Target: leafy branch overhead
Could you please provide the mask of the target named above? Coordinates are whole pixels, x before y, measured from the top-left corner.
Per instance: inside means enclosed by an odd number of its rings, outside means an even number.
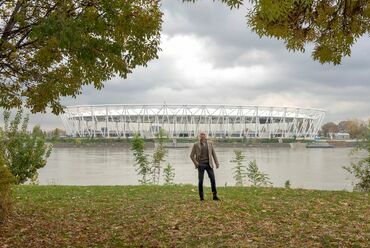
[[[84,1],[68,0],[12,1],[0,1],[0,106],[5,108],[20,107],[23,101],[33,112],[42,112],[47,107],[51,107],[53,113],[59,113],[63,110],[59,99],[64,96],[75,96],[81,93],[81,86],[91,84],[99,90],[103,87],[103,81],[107,80],[117,74],[125,79],[137,65],[146,66],[147,62],[157,57],[159,47],[162,16],[158,1],[148,0],[90,0]]]
[[[305,46],[312,44],[313,48],[312,57],[322,63],[332,63],[336,65],[341,63],[343,57],[351,55],[351,47],[358,39],[366,34],[370,34],[370,1],[366,0],[286,0],[282,1],[270,0],[250,0],[251,6],[247,14],[247,22],[251,29],[261,37],[266,36],[283,40],[288,50],[305,52]],[[238,8],[248,1],[228,0],[218,0],[225,3],[232,8]],[[194,2],[197,0],[184,0],[190,2]]]

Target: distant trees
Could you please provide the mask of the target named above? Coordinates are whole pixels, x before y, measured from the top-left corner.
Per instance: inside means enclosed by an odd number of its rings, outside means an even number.
[[[339,122],[338,127],[339,131],[342,132],[346,132],[350,134],[351,138],[359,138],[366,134],[367,132],[367,126],[365,121],[360,120],[356,119],[351,119],[353,120],[348,120]]]
[[[339,121],[338,125],[332,122],[329,122],[323,125],[321,129],[322,134],[327,137],[329,133],[335,133],[339,132],[348,133],[350,134],[350,138],[354,139],[363,137],[367,132],[367,124],[365,121],[357,119],[350,119],[352,120]]]
[[[322,134],[327,137],[329,133],[337,133],[339,129],[337,124],[336,124],[332,122],[327,122],[329,123],[324,124],[321,129],[322,130]]]

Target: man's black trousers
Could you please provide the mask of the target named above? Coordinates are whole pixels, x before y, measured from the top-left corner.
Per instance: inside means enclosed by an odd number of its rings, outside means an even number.
[[[204,197],[203,188],[204,171],[207,171],[207,173],[210,179],[211,183],[211,186],[212,192],[215,196],[217,194],[215,178],[214,171],[212,167],[210,167],[209,163],[200,163],[198,167],[198,184],[199,194],[202,199]]]

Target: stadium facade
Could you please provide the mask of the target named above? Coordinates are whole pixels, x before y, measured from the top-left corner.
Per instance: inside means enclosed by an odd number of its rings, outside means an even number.
[[[108,138],[121,137],[130,137],[139,132],[142,137],[153,138],[160,128],[164,129],[170,138],[183,137],[196,137],[201,130],[207,132],[210,137],[220,137],[273,138],[279,137],[284,138],[300,138],[311,139],[316,136],[325,116],[325,110],[294,107],[253,106],[211,105],[206,104],[194,105],[190,104],[182,105],[173,105],[161,104],[157,105],[137,104],[113,104],[109,105],[99,105],[69,106],[61,116],[62,121],[68,136],[75,137],[104,137]]]

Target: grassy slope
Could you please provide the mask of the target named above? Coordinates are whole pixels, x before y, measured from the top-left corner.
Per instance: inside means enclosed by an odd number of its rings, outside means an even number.
[[[198,202],[197,187],[187,185],[185,186],[120,186],[114,187],[18,186],[15,190],[15,211],[5,224],[0,225],[0,247],[64,247],[99,247],[148,246],[186,246],[222,247],[226,246],[261,247],[313,247],[349,247],[367,247],[370,242],[370,199],[368,193],[359,193],[261,188],[219,187],[219,195],[222,201],[216,202],[211,200],[210,188],[206,188],[206,202]]]

